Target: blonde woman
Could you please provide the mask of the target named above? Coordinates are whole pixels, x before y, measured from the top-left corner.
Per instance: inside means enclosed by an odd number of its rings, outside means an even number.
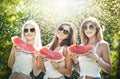
[[[13,44],[9,59],[8,60],[8,65],[11,69],[12,67],[12,73],[9,78],[10,79],[32,79],[30,75],[30,73],[32,70],[33,68],[33,73],[35,73],[34,70],[35,72],[36,68],[35,66],[37,65],[36,56],[35,56],[31,54],[26,53],[23,51],[22,51],[19,49],[14,45]],[[42,47],[41,40],[40,30],[38,25],[35,21],[31,20],[27,20],[29,21],[26,21],[22,28],[22,35],[21,39],[30,44],[34,45],[36,48],[37,49],[41,48]]]
[[[101,79],[100,73],[101,69],[106,72],[109,73],[110,73],[112,69],[110,57],[110,50],[109,45],[103,38],[103,36],[101,28],[99,23],[96,18],[92,17],[88,17],[90,18],[86,18],[82,23],[80,29],[80,33],[81,41],[82,45],[94,45],[94,47],[93,52],[89,52],[88,55],[79,56],[80,57],[76,58],[77,56],[73,55],[72,58],[75,62],[76,64],[79,63],[80,73],[80,79]]]

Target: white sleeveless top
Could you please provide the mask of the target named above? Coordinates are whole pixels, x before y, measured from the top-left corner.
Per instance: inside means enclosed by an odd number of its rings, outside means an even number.
[[[55,69],[54,68],[52,65],[50,61],[48,61],[44,62],[44,63],[46,71],[45,76],[44,74],[44,79],[52,78],[56,78],[64,76],[64,75],[59,72]],[[59,63],[60,68],[61,67],[65,67],[65,60],[64,60],[60,62]],[[64,46],[62,47],[61,48],[59,51],[62,55],[63,53]]]
[[[30,73],[32,70],[32,55],[30,54],[25,53],[22,51],[18,52],[15,54],[15,61],[12,68],[12,73],[16,72],[21,73],[28,75],[30,75]]]
[[[80,76],[84,76],[83,77],[82,79],[86,79],[85,76],[97,77],[101,77],[100,74],[101,67],[99,65],[95,60],[88,58],[85,56],[79,56],[78,60],[79,62],[80,72]],[[101,42],[105,42],[102,40],[98,42],[95,47],[93,53],[97,55],[98,56],[96,53],[96,51],[98,47]]]

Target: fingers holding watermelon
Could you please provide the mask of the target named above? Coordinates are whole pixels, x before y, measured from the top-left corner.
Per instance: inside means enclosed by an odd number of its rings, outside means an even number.
[[[37,58],[39,56],[39,52],[38,51],[34,51],[32,55],[34,57],[32,58]]]
[[[87,58],[92,58],[90,59],[96,60],[100,58],[96,53],[90,52],[87,56]]]
[[[78,59],[79,55],[77,54],[71,54],[71,57],[75,64],[78,64]]]
[[[59,64],[57,62],[53,61],[51,62],[54,68],[57,69],[59,68]]]
[[[40,61],[47,61],[47,58],[45,56],[41,55],[40,56]]]

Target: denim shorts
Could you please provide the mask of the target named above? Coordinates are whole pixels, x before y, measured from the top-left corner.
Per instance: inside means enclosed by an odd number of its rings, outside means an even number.
[[[63,76],[58,79],[65,79],[65,77]]]
[[[97,78],[92,78],[95,79],[102,79],[99,77],[95,77]]]
[[[21,73],[15,72],[11,74],[9,78],[10,79],[32,79],[31,76],[23,74],[24,73]]]
[[[63,75],[62,77],[56,78],[45,78],[45,77],[42,79],[66,79]]]

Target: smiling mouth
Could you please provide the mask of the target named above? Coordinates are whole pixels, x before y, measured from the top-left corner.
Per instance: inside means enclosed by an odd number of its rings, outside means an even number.
[[[26,36],[31,37],[33,35],[28,35]]]
[[[87,32],[87,34],[91,34],[93,32]]]

